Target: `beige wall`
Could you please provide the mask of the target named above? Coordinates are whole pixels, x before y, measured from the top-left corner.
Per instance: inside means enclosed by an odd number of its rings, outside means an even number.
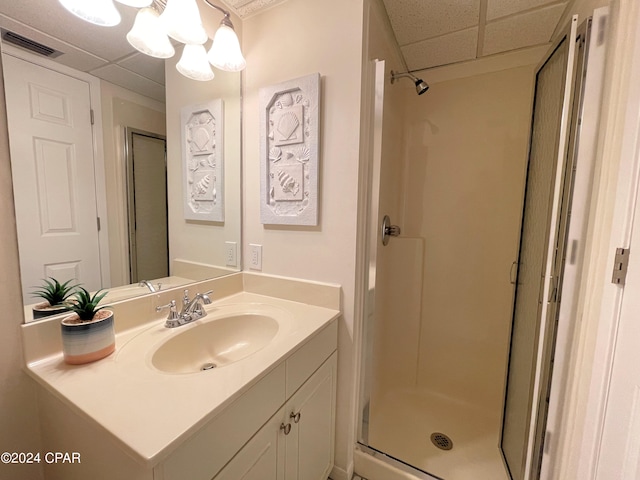
[[[209,82],[201,82],[189,79],[180,74],[175,67],[182,51],[178,51],[174,57],[166,61],[165,65],[167,121],[167,157],[170,258],[186,260],[212,265],[225,266],[225,241],[236,241],[240,252],[241,207],[240,179],[241,165],[240,124],[240,75],[236,73],[228,73],[216,70],[215,79]],[[185,221],[183,205],[183,182],[180,117],[182,108],[189,105],[202,104],[221,97],[224,103],[224,120],[225,222],[214,222]],[[219,24],[220,16],[215,20],[205,20],[206,26],[210,28]]]
[[[244,73],[243,134],[243,216],[243,246],[246,252],[249,243],[263,245],[262,266],[265,273],[336,283],[342,286],[344,314],[339,327],[339,360],[336,465],[344,470],[352,453],[351,443],[353,382],[352,371],[353,343],[355,259],[360,121],[360,98],[362,51],[362,1],[324,0],[291,0],[250,17],[244,21],[243,49],[248,65]],[[314,227],[263,226],[260,221],[259,88],[315,73],[321,74],[320,170],[319,225]],[[249,270],[249,262],[245,259],[244,267]]]
[[[0,232],[0,290],[3,294],[3,314],[0,321],[1,334],[0,339],[0,452],[41,452],[40,430],[36,400],[36,385],[22,370],[23,362],[19,326],[23,321],[22,296],[19,277],[18,249],[14,215],[13,192],[10,165],[6,111],[4,96],[4,84],[2,78],[2,66],[0,61],[0,222],[3,226]],[[10,465],[0,464],[0,477],[15,480],[35,480],[43,478],[41,465]]]
[[[130,127],[166,136],[165,104],[161,103],[117,86],[105,81],[101,81],[101,93],[103,128],[105,178],[107,199],[111,287],[129,284],[128,230],[127,217],[126,168],[124,150],[124,127]]]
[[[411,98],[407,118],[407,170],[404,203],[404,223],[407,235],[425,238],[425,252],[423,268],[422,319],[417,377],[418,385],[482,408],[500,418],[509,341],[513,295],[513,287],[510,282],[510,268],[517,257],[531,114],[534,74],[533,65],[434,84],[420,104]]]

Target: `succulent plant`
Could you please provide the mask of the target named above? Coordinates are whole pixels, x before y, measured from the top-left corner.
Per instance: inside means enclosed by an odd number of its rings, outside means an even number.
[[[72,296],[79,284],[69,285],[72,280],[69,280],[61,284],[59,281],[52,277],[47,277],[50,279],[43,279],[44,284],[39,287],[33,287],[38,289],[31,292],[32,296],[40,297],[47,301],[50,306],[67,306],[65,303],[70,296]]]
[[[68,304],[68,309],[78,315],[81,321],[91,321],[97,312],[107,307],[107,306],[98,307],[99,302],[107,295],[108,291],[98,290],[93,296],[84,288],[80,286],[77,291],[73,293],[74,299]]]

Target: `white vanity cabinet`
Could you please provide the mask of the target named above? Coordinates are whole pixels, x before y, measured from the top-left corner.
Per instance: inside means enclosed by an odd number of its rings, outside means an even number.
[[[325,480],[333,467],[335,404],[336,364],[335,352],[303,385],[286,403],[233,458],[215,478],[217,480]]]
[[[333,466],[334,448],[337,353],[337,322],[333,321],[276,367],[267,375],[179,447],[163,462],[154,469],[154,480],[326,480]]]

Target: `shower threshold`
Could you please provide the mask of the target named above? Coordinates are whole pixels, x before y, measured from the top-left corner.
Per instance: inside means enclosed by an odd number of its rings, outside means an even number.
[[[430,474],[385,453],[360,443],[358,443],[356,447],[358,450],[402,472],[411,475],[417,479],[422,480],[444,480],[443,478]]]

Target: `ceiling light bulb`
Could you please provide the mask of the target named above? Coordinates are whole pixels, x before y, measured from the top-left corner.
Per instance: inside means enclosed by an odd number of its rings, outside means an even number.
[[[179,0],[167,0],[167,4],[160,18],[168,35],[178,41],[187,44],[203,44],[209,39],[203,27],[196,0],[180,0],[180,4],[178,4]]]
[[[212,46],[208,54],[209,62],[214,66],[224,71],[233,72],[237,72],[243,70],[246,66],[246,62],[242,54],[238,38],[234,30],[229,21],[225,18],[216,32],[214,38]]]
[[[73,14],[84,20],[99,26],[114,26],[120,23],[121,17],[112,0],[95,0],[91,1],[83,0],[59,0],[60,4]]]
[[[130,6],[132,7],[139,8],[148,7],[154,1],[152,0],[115,0],[118,2],[124,5]]]
[[[176,66],[178,71],[185,76],[194,80],[203,81],[211,80],[215,77],[207,59],[207,53],[203,45],[186,44],[184,47],[183,53],[180,60]]]
[[[159,14],[154,8],[148,7],[142,9],[137,13],[134,24],[130,32],[126,36],[128,42],[139,51],[147,55],[158,58],[169,58],[173,56],[175,52],[174,48],[166,34],[159,19]]]

